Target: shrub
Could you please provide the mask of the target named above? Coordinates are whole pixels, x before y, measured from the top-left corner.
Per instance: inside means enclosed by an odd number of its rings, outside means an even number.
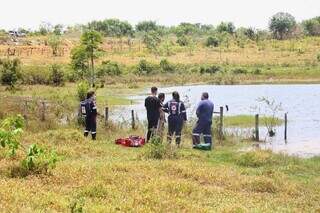
[[[108,60],[109,61],[103,61],[101,65],[98,69],[97,75],[100,77],[107,75],[114,76],[118,76],[122,74],[122,71],[120,67],[117,62],[113,62]]]
[[[260,75],[262,71],[260,70],[262,69],[257,68],[255,70],[254,68],[253,74],[256,75]]]
[[[247,70],[243,68],[236,68],[231,71],[233,74],[247,74]]]
[[[50,83],[51,83],[55,86],[60,86],[64,85],[65,81],[64,77],[64,73],[61,66],[55,64],[50,67]]]
[[[28,67],[23,67],[22,78],[23,83],[32,85],[35,84],[49,84],[50,82],[50,73],[48,67],[44,66],[26,66]]]
[[[188,46],[190,42],[189,41],[188,37],[184,35],[180,36],[176,39],[178,40],[176,41],[178,45],[183,46]]]
[[[221,69],[219,66],[211,65],[213,66],[201,66],[200,69],[200,73],[203,74],[214,74],[222,70]]]
[[[2,84],[5,85],[9,86],[10,88],[14,88],[16,84],[21,78],[21,63],[19,59],[14,59],[12,60],[8,59],[4,59],[0,61],[0,65],[1,81]]]
[[[166,59],[162,59],[160,62],[160,66],[161,70],[165,73],[172,72],[174,72],[174,68],[175,69],[173,65],[169,63],[170,62]]]
[[[205,43],[205,46],[208,47],[218,47],[220,43],[219,39],[215,37],[209,36],[211,37],[208,37]]]
[[[153,67],[151,63],[150,63],[144,59],[140,60],[137,66],[137,71],[136,69],[137,74],[142,74],[144,75],[149,74],[153,71]]]
[[[79,100],[82,101],[86,99],[86,96],[90,88],[89,83],[85,81],[80,81],[82,82],[78,83],[77,88],[77,95]]]
[[[162,143],[160,138],[158,137],[153,137],[150,141],[146,146],[146,150],[144,154],[145,157],[151,159],[162,159],[169,158],[167,159],[177,158],[177,152],[175,147],[173,147],[169,144],[164,144]]]
[[[318,62],[320,62],[320,52],[319,54],[318,52],[317,57]]]
[[[278,163],[275,157],[271,151],[252,151],[241,155],[240,156],[237,160],[237,164],[242,166],[249,167],[259,167],[269,165],[273,165],[277,163]]]

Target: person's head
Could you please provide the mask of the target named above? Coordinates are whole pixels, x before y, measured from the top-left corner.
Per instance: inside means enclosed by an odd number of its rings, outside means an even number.
[[[158,89],[157,87],[152,87],[151,90],[151,94],[153,95],[157,95]]]
[[[201,100],[205,100],[209,99],[209,94],[207,92],[203,92],[201,98]]]
[[[165,98],[165,94],[163,93],[159,93],[158,97],[161,102],[164,102]]]
[[[87,99],[93,98],[95,94],[95,92],[93,91],[89,91],[87,94]]]
[[[180,96],[178,92],[176,91],[175,90],[172,94],[173,99],[178,102],[180,101]]]

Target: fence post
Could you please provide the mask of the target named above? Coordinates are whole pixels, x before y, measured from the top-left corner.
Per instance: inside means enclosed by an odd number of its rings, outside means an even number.
[[[220,140],[223,140],[223,108],[221,105],[220,110],[220,121],[219,130],[219,134]]]
[[[41,121],[45,121],[45,118],[46,106],[44,101],[40,102],[42,103],[42,108]]]
[[[109,113],[109,109],[107,106],[105,109],[105,126],[109,125],[108,124]]]
[[[25,120],[26,126],[28,126],[28,114],[27,116],[28,112],[28,102],[29,101],[25,100],[23,112],[24,115],[23,116]]]
[[[132,129],[135,129],[135,119],[134,110],[131,110],[132,124]]]
[[[259,141],[259,114],[256,114],[255,117],[255,141]]]
[[[287,113],[285,113],[285,118],[284,125],[285,123],[284,134],[284,138],[286,142],[287,140]]]

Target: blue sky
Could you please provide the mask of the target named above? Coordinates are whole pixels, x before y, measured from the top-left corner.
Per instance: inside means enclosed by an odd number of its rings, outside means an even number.
[[[269,18],[274,14],[280,11],[288,12],[295,16],[298,21],[316,16],[320,16],[320,0],[217,0],[160,0],[156,1],[152,0],[51,0],[4,0],[1,4],[2,9],[0,15],[0,28],[11,29],[15,29],[20,26],[28,28],[36,28],[43,21],[55,24],[61,23],[66,25],[70,24],[83,23],[96,19],[113,18],[117,18],[127,20],[133,24],[143,20],[154,20],[163,25],[174,25],[182,22],[186,22],[212,24],[216,25],[222,21],[232,21],[238,26],[265,28],[267,27]]]

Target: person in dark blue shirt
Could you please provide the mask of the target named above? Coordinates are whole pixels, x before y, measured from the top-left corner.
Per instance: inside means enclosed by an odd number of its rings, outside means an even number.
[[[155,132],[157,129],[158,122],[160,117],[160,113],[162,108],[162,106],[161,102],[157,96],[158,89],[156,88],[158,87],[152,87],[151,90],[151,95],[146,98],[145,101],[145,106],[147,113],[148,126],[147,137],[147,142],[154,136]]]
[[[168,119],[168,135],[167,139],[169,143],[171,143],[173,135],[175,135],[175,141],[177,146],[179,146],[181,142],[181,133],[183,126],[184,122],[187,120],[186,109],[184,104],[181,100],[180,102],[180,97],[178,92],[173,92],[172,97],[174,98],[168,102],[163,106],[163,110],[169,114]]]
[[[87,99],[83,102],[81,104],[82,108],[82,112],[85,116],[85,126],[84,135],[86,138],[89,134],[89,132],[91,132],[92,138],[92,140],[96,140],[96,135],[97,121],[96,123],[97,115],[97,109],[95,96],[95,92],[91,91],[87,93]]]
[[[198,120],[194,128],[192,133],[193,147],[196,148],[200,143],[200,136],[203,135],[204,140],[205,144],[210,145],[210,148],[212,148],[212,130],[211,128],[212,124],[212,120],[214,109],[214,104],[209,100],[209,96],[207,92],[204,92],[201,97],[201,101],[198,105],[196,112],[198,119]]]

